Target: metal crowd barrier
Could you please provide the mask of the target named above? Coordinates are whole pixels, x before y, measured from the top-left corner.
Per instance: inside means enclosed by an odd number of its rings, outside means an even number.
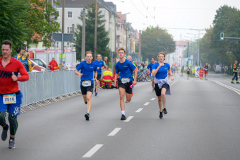
[[[68,97],[75,94],[79,96],[80,88],[80,78],[76,75],[74,74],[75,70],[68,70],[66,71],[57,71],[35,72],[29,72],[29,80],[25,82],[19,82],[19,88],[23,94],[22,105],[21,109],[22,108],[21,112],[24,112],[23,108],[27,107],[32,110],[33,109],[34,109],[33,105],[38,104],[36,105],[42,106],[43,103],[51,104],[50,100],[58,101],[58,99],[64,99],[64,97]]]

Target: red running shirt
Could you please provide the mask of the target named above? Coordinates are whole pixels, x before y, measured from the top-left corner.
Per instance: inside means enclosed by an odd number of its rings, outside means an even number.
[[[27,81],[29,78],[29,76],[27,72],[22,63],[18,60],[12,57],[11,58],[10,62],[4,67],[3,68],[2,61],[2,57],[0,57],[0,94],[5,94],[14,93],[18,91],[19,90],[18,81],[23,81]],[[17,76],[17,82],[12,80],[12,73],[13,71],[15,75],[18,76],[18,73],[22,74],[20,75],[22,76],[18,77]]]

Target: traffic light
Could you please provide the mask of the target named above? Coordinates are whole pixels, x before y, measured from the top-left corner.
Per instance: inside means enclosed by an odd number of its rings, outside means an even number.
[[[220,40],[224,40],[224,33],[222,31],[220,34]]]

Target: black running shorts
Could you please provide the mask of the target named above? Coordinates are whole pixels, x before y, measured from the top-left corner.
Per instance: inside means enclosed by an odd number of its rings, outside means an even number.
[[[167,90],[169,87],[169,85],[167,84],[163,84],[162,88],[161,88],[159,88],[158,84],[155,84],[155,89],[154,87],[156,95],[157,96],[161,96],[161,91],[163,87],[164,88]]]
[[[92,86],[89,86],[85,87],[81,85],[80,87],[82,94],[82,95],[86,95],[88,91],[89,92],[93,92],[93,84],[90,85]]]
[[[120,88],[124,88],[126,93],[131,94],[132,94],[132,88],[129,87],[132,85],[132,81],[127,83],[124,83],[124,85],[118,77],[118,87]]]
[[[101,80],[101,76],[103,75],[100,74],[98,75],[97,76],[97,80],[100,81]]]

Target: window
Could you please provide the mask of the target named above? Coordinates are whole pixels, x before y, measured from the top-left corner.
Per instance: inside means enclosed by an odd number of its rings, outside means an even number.
[[[72,27],[67,27],[67,33],[72,33]]]
[[[72,11],[68,11],[68,18],[72,18]]]

